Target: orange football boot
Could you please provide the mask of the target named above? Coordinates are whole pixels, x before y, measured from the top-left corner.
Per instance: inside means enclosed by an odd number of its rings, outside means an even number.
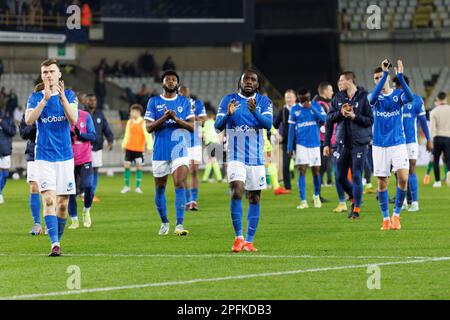
[[[391,224],[391,228],[394,230],[399,230],[401,229],[400,218],[399,216],[395,215],[393,215]]]
[[[383,223],[381,228],[379,229],[385,231],[387,230],[390,230],[391,228],[391,221],[388,219],[384,220],[383,219]]]
[[[241,237],[236,237],[233,244],[232,249],[232,251],[237,253],[242,251],[244,247],[244,239]]]
[[[253,243],[249,242],[246,241],[244,244],[243,250],[250,252],[256,252],[257,250],[253,245]]]

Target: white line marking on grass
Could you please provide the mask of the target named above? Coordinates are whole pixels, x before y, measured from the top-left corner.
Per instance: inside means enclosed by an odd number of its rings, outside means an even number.
[[[64,257],[113,257],[111,258],[120,257],[131,257],[154,258],[230,258],[257,259],[363,259],[361,260],[370,259],[422,259],[445,258],[450,258],[450,257],[413,256],[344,256],[330,255],[326,256],[316,255],[273,255],[251,254],[232,254],[234,253],[226,254],[145,254],[123,253],[95,253],[89,254],[63,254]],[[0,257],[47,257],[47,254],[4,253],[0,253]]]
[[[450,257],[443,257],[441,258],[433,258],[421,260],[417,260],[397,261],[377,263],[354,265],[306,269],[276,272],[240,275],[212,278],[195,279],[182,281],[174,281],[140,284],[119,286],[87,289],[55,292],[19,295],[0,298],[0,300],[32,299],[37,298],[72,295],[77,295],[87,293],[107,292],[112,291],[137,289],[153,287],[158,287],[182,285],[223,281],[255,278],[262,277],[268,277],[289,275],[314,272],[331,271],[364,268],[374,265],[380,266],[409,264],[415,264],[438,261],[449,261]]]

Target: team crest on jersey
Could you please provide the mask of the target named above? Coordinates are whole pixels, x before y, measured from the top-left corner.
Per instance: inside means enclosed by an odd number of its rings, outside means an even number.
[[[410,111],[412,109],[412,105],[410,102],[407,106],[407,107]]]
[[[43,182],[42,184],[41,182],[41,189],[45,189],[47,186],[47,182]]]
[[[359,102],[356,102],[355,107],[356,108],[360,107],[359,106]]]
[[[101,119],[99,118],[97,118],[97,123],[100,124],[101,123]]]
[[[296,115],[297,117],[300,115],[300,111],[296,111],[295,113],[295,117]]]
[[[398,96],[394,96],[393,99],[394,102],[398,102]]]
[[[183,111],[183,107],[182,106],[178,106],[178,108],[177,108],[179,113],[181,113]]]
[[[85,126],[84,122],[81,122],[80,124],[80,128],[84,128]]]
[[[264,186],[265,182],[265,177],[264,176],[260,177],[259,187],[260,185],[261,187]]]

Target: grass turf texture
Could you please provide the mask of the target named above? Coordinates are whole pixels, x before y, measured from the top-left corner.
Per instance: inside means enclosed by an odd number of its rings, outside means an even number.
[[[421,212],[402,212],[402,231],[380,232],[381,216],[375,194],[365,195],[360,221],[349,221],[346,214],[331,213],[337,202],[334,188],[322,188],[322,195],[331,201],[319,209],[295,210],[299,202],[296,186],[292,195],[275,197],[269,190],[262,193],[262,216],[255,240],[258,253],[230,253],[234,235],[230,219],[227,184],[200,184],[199,212],[186,212],[185,227],[191,232],[186,238],[173,235],[175,223],[173,184],[169,183],[167,190],[168,213],[171,224],[170,234],[164,237],[158,236],[160,221],[153,201],[153,177],[145,173],[142,187],[144,194],[129,193],[124,195],[119,193],[123,182],[122,176],[100,177],[98,191],[101,202],[94,203],[91,213],[93,224],[92,229],[85,229],[80,222],[79,230],[66,230],[62,242],[62,258],[47,258],[50,245],[48,237],[43,235],[35,237],[28,235],[32,222],[28,207],[28,187],[24,180],[14,181],[8,180],[4,193],[6,203],[0,206],[2,231],[0,235],[0,297],[5,298],[20,295],[67,292],[68,266],[77,265],[81,271],[81,289],[113,288],[107,291],[51,296],[40,295],[29,297],[39,299],[450,299],[450,260],[423,262],[424,257],[450,257],[449,187],[437,189],[422,185],[423,170],[419,170]],[[381,290],[367,289],[367,264],[381,264]],[[312,179],[308,172],[307,185],[308,202],[312,208]],[[253,278],[223,278],[243,275],[260,275]],[[390,180],[390,196],[394,196],[394,180]],[[140,289],[128,286],[148,284]],[[204,279],[199,282],[184,282],[194,279]],[[287,271],[297,271],[292,274],[279,274]],[[248,202],[244,201],[244,218]],[[81,220],[81,202],[79,201],[79,215]]]

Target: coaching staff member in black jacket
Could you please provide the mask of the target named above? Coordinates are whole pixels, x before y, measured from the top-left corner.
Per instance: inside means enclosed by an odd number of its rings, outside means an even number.
[[[356,85],[354,72],[346,71],[340,74],[339,82],[339,86],[342,90],[336,94],[332,101],[331,107],[327,117],[327,121],[324,145],[324,155],[329,157],[330,153],[331,138],[334,125],[336,123],[335,135],[337,148],[336,153],[338,178],[341,183],[345,191],[349,196],[352,201],[352,206],[348,218],[359,219],[363,190],[362,178],[365,160],[367,155],[368,145],[372,138],[373,113],[367,98],[367,91],[363,88]],[[352,189],[346,181],[349,168],[352,170]]]

